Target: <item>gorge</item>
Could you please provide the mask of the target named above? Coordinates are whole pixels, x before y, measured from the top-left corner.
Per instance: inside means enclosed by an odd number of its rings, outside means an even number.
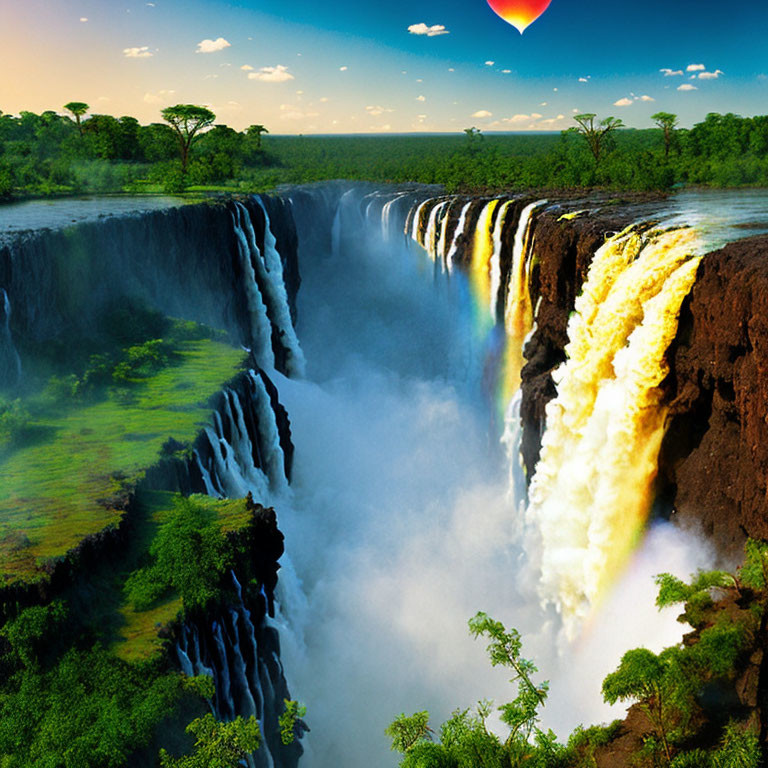
[[[735,562],[747,536],[764,539],[768,463],[766,313],[768,236],[741,237],[764,201],[713,228],[680,226],[701,210],[731,209],[714,199],[625,201],[528,197],[470,198],[423,186],[384,187],[340,182],[284,189],[280,194],[138,212],[1,237],[0,251],[0,386],[21,407],[65,371],[79,376],[91,351],[76,342],[104,329],[119,339],[135,309],[179,319],[177,357],[150,403],[119,388],[71,427],[72,441],[56,444],[69,422],[31,412],[35,438],[6,449],[0,467],[0,623],[12,623],[24,609],[70,599],[106,559],[120,561],[152,507],[161,527],[171,494],[208,499],[239,555],[218,577],[219,595],[203,612],[170,600],[142,635],[167,668],[214,677],[216,694],[207,706],[221,719],[255,715],[265,740],[248,765],[384,766],[393,764],[383,729],[399,711],[429,708],[442,715],[483,698],[503,698],[507,682],[466,632],[466,620],[481,608],[515,625],[557,692],[543,719],[560,733],[611,716],[600,697],[599,682],[629,647],[677,643],[682,632],[673,615],[656,613],[652,575],[671,570],[684,577],[700,566]],[[110,404],[123,413],[112,444],[95,446],[95,469],[68,462],[99,428],[96,409]],[[294,697],[309,706],[288,744],[278,738],[283,701]],[[63,498],[54,474],[87,473]],[[53,489],[36,491],[33,464],[55,479]],[[153,764],[139,748],[125,765]],[[143,408],[150,423],[142,431],[132,414]],[[128,625],[142,611],[120,608]],[[122,452],[122,444],[145,449],[141,456]],[[179,428],[172,414],[189,417]]]

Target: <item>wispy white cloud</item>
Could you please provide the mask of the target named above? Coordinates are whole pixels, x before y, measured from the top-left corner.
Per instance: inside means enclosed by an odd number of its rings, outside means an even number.
[[[408,32],[413,35],[426,36],[430,37],[451,34],[444,25],[433,25],[429,26],[422,22],[423,23],[413,24],[408,27]]]
[[[502,72],[500,73],[505,74],[511,74],[512,70],[508,69],[504,69],[500,71]]]
[[[643,95],[639,97],[639,100],[645,102],[654,102],[655,100],[656,99],[648,95]]]
[[[382,106],[378,105],[370,105],[365,107],[367,113],[372,116],[379,116],[386,113],[392,113],[394,110],[390,108],[386,108]]]
[[[424,102],[426,101],[426,97],[422,95],[420,95],[416,97],[416,100],[420,102]]]
[[[289,72],[287,67],[283,65],[278,65],[274,66],[268,66],[262,67],[257,71],[249,72],[248,77],[250,79],[263,82],[278,83],[294,80],[294,76]]]
[[[344,65],[339,68],[339,70],[343,72],[348,70],[348,66]]]
[[[317,117],[319,113],[310,111],[304,111],[300,108],[289,104],[282,104],[280,107],[280,119],[290,121],[307,119]]]
[[[686,69],[687,72],[695,72],[702,71],[706,70],[706,66],[703,64],[689,64]]]
[[[148,104],[160,104],[169,101],[176,92],[175,90],[167,90],[163,89],[156,92],[148,92],[144,94],[143,101]]]
[[[683,70],[675,70],[668,68],[663,68],[659,70],[665,77],[682,76],[684,75]]]
[[[488,60],[484,62],[485,66],[491,67],[494,66],[495,62],[496,61]]]
[[[477,118],[488,118],[492,117],[492,113],[487,110],[479,110],[472,114],[472,117]]]
[[[153,56],[154,54],[150,51],[148,46],[143,46],[139,47],[131,47],[123,49],[123,53],[126,58],[148,58]]]
[[[227,40],[222,37],[220,37],[214,40],[210,39],[205,39],[199,42],[195,52],[205,54],[218,52],[226,48],[231,47],[231,45]]]
[[[722,75],[725,73],[721,70],[718,69],[713,72],[704,71],[699,73],[698,76],[699,79],[706,80],[718,79]]]
[[[86,17],[80,17],[79,21],[82,23],[85,23],[89,21],[90,20]]]
[[[699,89],[695,86],[689,83],[684,83],[677,88],[678,91],[682,91],[684,92],[697,90]]]
[[[614,102],[614,106],[623,107],[631,106],[633,104],[633,100],[629,98],[625,97]]]
[[[246,64],[241,66],[240,69],[244,71],[253,71],[254,69],[254,67],[250,65]]]

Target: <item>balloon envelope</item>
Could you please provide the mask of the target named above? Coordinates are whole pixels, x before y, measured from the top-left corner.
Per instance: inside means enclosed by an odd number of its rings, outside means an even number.
[[[543,14],[550,4],[552,0],[488,0],[488,3],[494,12],[507,22],[516,28],[522,34],[526,28]]]

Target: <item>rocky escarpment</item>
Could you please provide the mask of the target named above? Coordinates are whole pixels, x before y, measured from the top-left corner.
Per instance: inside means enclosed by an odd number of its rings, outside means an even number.
[[[217,476],[224,470],[213,461],[208,430],[202,430],[191,444],[185,444],[169,436],[155,462],[143,471],[130,477],[121,477],[120,490],[110,497],[93,501],[117,512],[117,522],[84,537],[78,545],[61,557],[53,558],[42,566],[37,578],[32,581],[13,581],[0,587],[0,624],[27,606],[48,603],[73,585],[80,577],[103,563],[117,558],[128,545],[142,515],[138,498],[146,492],[163,491],[187,495],[208,492],[201,469],[212,459],[207,476],[213,479],[217,496],[227,495],[224,481]],[[268,485],[268,465],[272,463],[285,479],[290,479],[293,451],[288,414],[280,402],[274,384],[263,371],[252,370],[238,375],[210,399],[213,421],[219,431],[220,451],[230,452],[238,472],[250,468],[265,475],[264,483]],[[263,387],[259,405],[257,383]],[[274,463],[271,456],[279,447]]]
[[[235,226],[238,204],[247,210],[256,246],[263,258],[267,245],[267,228],[272,234],[282,267],[284,285],[293,321],[300,280],[297,255],[298,241],[289,201],[278,197],[245,197],[239,202],[212,202],[82,223],[65,229],[43,230],[12,235],[0,242],[0,361],[14,359],[18,350],[23,360],[25,349],[58,343],[66,348],[72,336],[89,333],[105,312],[117,306],[148,306],[167,314],[227,330],[233,342],[254,348],[248,293],[249,281]],[[286,352],[275,328],[272,341],[276,368],[285,369]],[[276,326],[275,308],[268,306],[269,320]],[[258,285],[258,291],[266,296],[269,286]],[[0,385],[10,374],[0,374]]]
[[[683,522],[697,522],[724,550],[738,554],[745,536],[768,539],[768,237],[761,236],[732,243],[702,259],[695,285],[682,310],[677,339],[669,354],[672,371],[670,378],[671,420],[660,458],[660,488],[673,506],[675,517]]]

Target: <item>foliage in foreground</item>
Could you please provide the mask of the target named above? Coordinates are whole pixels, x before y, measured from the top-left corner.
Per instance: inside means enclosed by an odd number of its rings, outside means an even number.
[[[195,737],[195,750],[193,754],[176,758],[169,755],[163,748],[160,752],[160,768],[237,768],[245,758],[259,747],[261,740],[259,725],[255,717],[251,716],[246,719],[239,716],[233,721],[226,723],[218,721],[209,713],[202,717],[194,720],[187,726],[187,732]]]
[[[759,768],[763,759],[758,730],[759,713],[740,703],[737,687],[755,649],[763,647],[768,601],[768,544],[749,540],[744,563],[735,576],[721,571],[700,572],[688,583],[666,573],[657,577],[659,607],[682,604],[685,610],[678,619],[694,628],[681,643],[656,654],[643,648],[627,651],[618,668],[603,681],[603,696],[608,703],[628,702],[644,714],[647,728],[633,735],[639,746],[632,759],[639,768]],[[480,702],[475,711],[458,710],[441,726],[438,739],[429,725],[429,712],[399,715],[386,730],[394,750],[402,753],[401,768],[595,768],[596,753],[627,733],[621,720],[609,725],[576,729],[566,745],[559,744],[553,734],[538,727],[540,708],[545,704],[549,685],[535,683],[536,665],[522,657],[520,634],[481,613],[469,622],[472,635],[490,638],[488,650],[492,664],[510,668],[518,687],[516,699],[497,708],[508,731],[504,740],[487,728],[490,702]]]

